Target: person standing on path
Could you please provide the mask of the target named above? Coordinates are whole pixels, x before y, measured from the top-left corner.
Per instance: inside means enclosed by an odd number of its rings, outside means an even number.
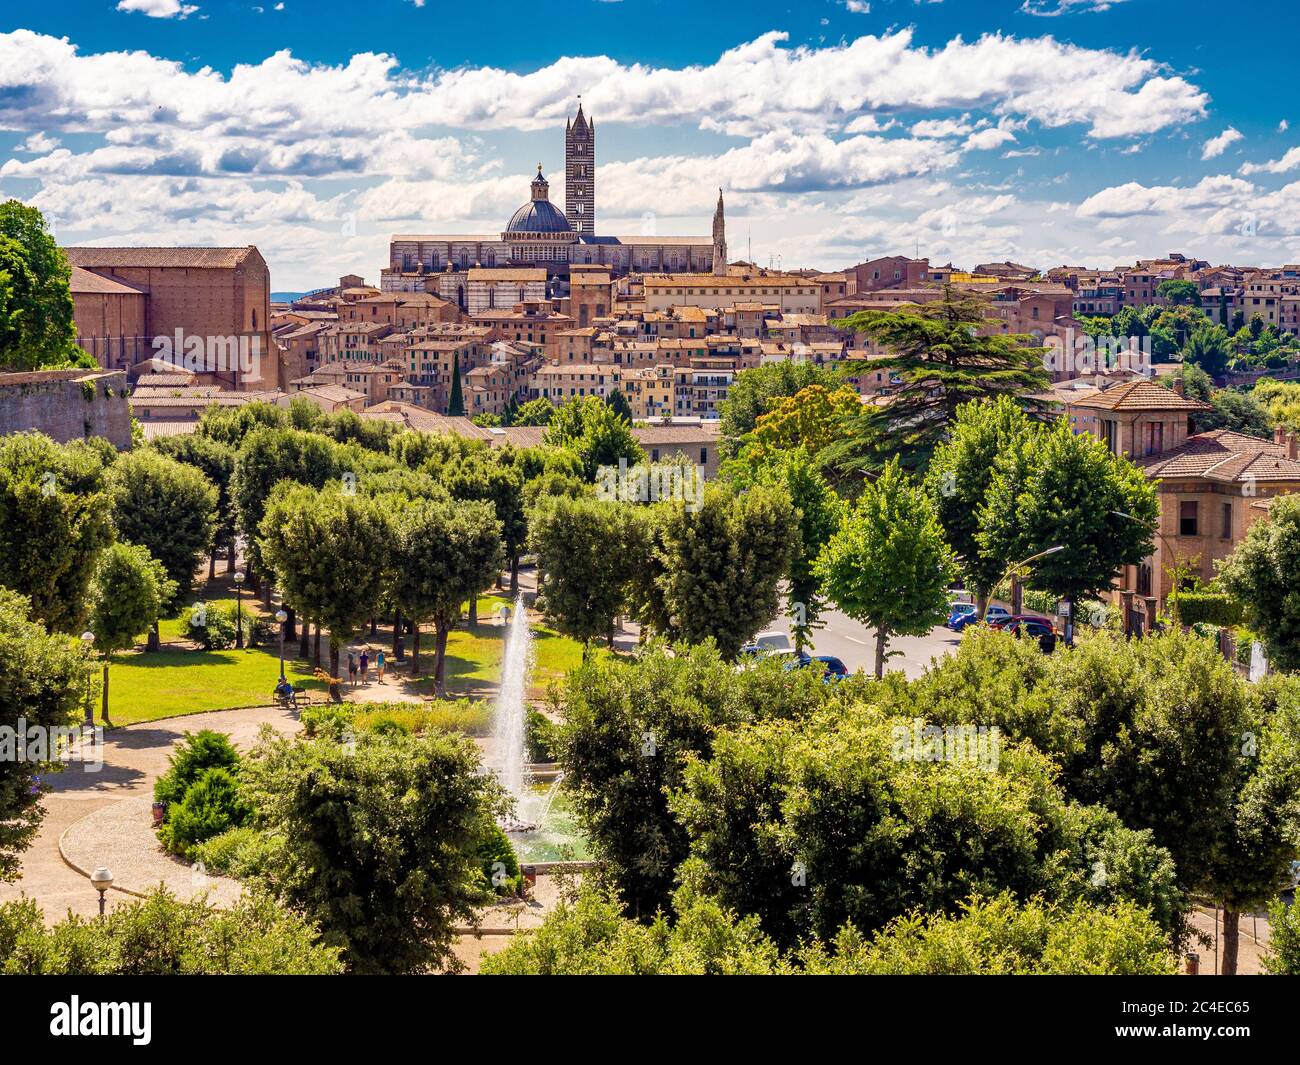
[[[384,650],[380,649],[377,654],[376,659],[376,664],[378,680],[381,684],[384,678],[386,662],[386,658]]]
[[[355,687],[357,676],[357,663],[355,655],[353,651],[349,650],[347,660],[349,679],[349,685]]]
[[[364,685],[368,683],[369,653],[367,649],[363,649],[359,659],[361,683]]]

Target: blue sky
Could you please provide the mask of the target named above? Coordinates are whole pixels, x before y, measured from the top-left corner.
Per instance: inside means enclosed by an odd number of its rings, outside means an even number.
[[[257,243],[270,262],[276,289],[311,288],[352,270],[376,281],[392,232],[496,232],[521,201],[537,161],[558,178],[564,117],[580,92],[598,126],[597,214],[602,233],[706,233],[717,186],[726,189],[731,253],[767,264],[837,268],[881,254],[912,251],[961,265],[1007,257],[1039,265],[1113,265],[1177,250],[1225,263],[1300,262],[1300,114],[1284,81],[1300,19],[1293,6],[1249,0],[1231,6],[1190,0],[818,0],[799,4],[640,0],[470,5],[373,0],[361,5],[313,0],[63,0],[8,8],[0,20],[0,192],[41,205],[66,243]]]

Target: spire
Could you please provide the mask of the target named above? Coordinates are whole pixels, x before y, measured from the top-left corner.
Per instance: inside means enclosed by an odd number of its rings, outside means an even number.
[[[713,220],[712,234],[713,238],[713,275],[724,276],[727,271],[727,257],[723,192],[720,186],[719,194]]]

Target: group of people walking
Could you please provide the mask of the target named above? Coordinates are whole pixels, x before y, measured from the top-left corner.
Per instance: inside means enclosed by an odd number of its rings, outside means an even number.
[[[378,681],[383,682],[386,666],[386,658],[384,650],[379,650],[372,660],[368,648],[363,648],[359,654],[349,649],[347,657],[348,680],[350,686],[355,687],[358,682],[358,673],[362,684],[368,683],[368,676],[370,667],[373,661],[377,674]]]

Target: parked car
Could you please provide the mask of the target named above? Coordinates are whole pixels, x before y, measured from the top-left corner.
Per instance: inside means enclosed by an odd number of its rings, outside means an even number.
[[[823,680],[827,683],[845,678],[849,675],[849,671],[844,663],[838,657],[826,655],[810,656],[806,653],[791,651],[789,660],[784,667],[787,671],[795,669],[813,666],[822,668],[823,674]]]
[[[945,624],[947,628],[959,630],[961,626],[957,624],[959,619],[964,619],[963,624],[973,616],[976,608],[974,604],[962,602],[952,602],[949,615]]]
[[[993,605],[987,608],[985,616],[985,622],[990,625],[994,625],[1011,617],[1010,612],[1004,607]],[[949,627],[958,632],[963,631],[968,625],[977,620],[974,610],[954,619],[950,617]]]
[[[849,671],[842,660],[834,656],[821,655],[815,656],[813,660],[821,663],[825,666],[824,680],[828,682],[837,681],[849,676]]]
[[[788,653],[793,651],[793,646],[788,634],[778,631],[769,631],[758,634],[751,643],[744,645],[740,651],[740,655],[753,655],[761,653]]]
[[[1043,617],[1028,615],[1017,615],[1001,622],[996,626],[1002,630],[1018,636],[1025,636],[1037,638],[1042,650],[1048,653],[1054,651],[1057,640],[1057,633],[1051,621]]]

